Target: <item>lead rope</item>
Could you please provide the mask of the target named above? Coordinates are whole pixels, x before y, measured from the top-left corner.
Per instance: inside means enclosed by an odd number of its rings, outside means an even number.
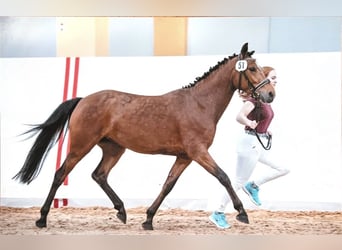
[[[270,150],[272,145],[272,135],[268,134],[267,137],[267,145],[265,146],[261,140],[258,134],[254,128],[253,131],[255,134],[258,140],[262,146],[265,150]]]
[[[265,146],[260,138],[258,133],[257,133],[256,129],[252,129],[252,130],[255,134],[259,142],[265,150],[270,150],[272,145],[272,135],[268,134],[267,135],[267,145]],[[260,110],[260,104],[259,100],[257,100],[255,109],[256,113],[256,118],[257,122],[259,122],[261,117],[259,116],[261,115]]]

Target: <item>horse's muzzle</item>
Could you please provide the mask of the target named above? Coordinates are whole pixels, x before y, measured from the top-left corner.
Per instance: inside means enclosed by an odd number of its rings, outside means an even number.
[[[275,97],[275,91],[273,87],[272,90],[266,90],[260,91],[264,86],[270,83],[270,80],[267,78],[266,78],[255,87],[254,91],[258,97],[259,98],[264,102],[269,103],[273,102],[273,101]]]
[[[259,93],[259,98],[260,98],[262,102],[269,103],[273,102],[273,101],[275,97],[275,92],[271,91],[266,91],[268,92],[263,92]]]

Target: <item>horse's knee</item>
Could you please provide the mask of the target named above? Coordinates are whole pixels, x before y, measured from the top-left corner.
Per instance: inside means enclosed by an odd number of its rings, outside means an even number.
[[[97,173],[96,175],[96,171],[94,171],[91,175],[91,176],[94,181],[98,182],[98,178],[99,180]]]
[[[230,180],[228,176],[222,169],[218,168],[216,174],[217,178],[222,185],[227,186],[225,185],[229,185],[231,184]]]

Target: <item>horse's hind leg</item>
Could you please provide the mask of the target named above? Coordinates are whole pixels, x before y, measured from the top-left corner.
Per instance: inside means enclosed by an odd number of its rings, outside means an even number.
[[[102,148],[103,156],[99,164],[95,170],[92,174],[92,178],[97,182],[110,199],[114,205],[114,209],[118,210],[117,217],[124,223],[126,223],[127,215],[122,201],[109,185],[107,181],[107,178],[110,171],[118,161],[122,155],[125,151],[125,148],[123,148],[119,145],[114,142],[110,141],[106,139],[102,139],[98,145]]]
[[[50,210],[51,204],[59,187],[64,181],[67,176],[83,156],[76,156],[75,154],[71,154],[69,153],[66,159],[60,168],[56,171],[53,182],[48,195],[40,211],[41,215],[40,219],[36,221],[36,226],[40,228],[45,227],[46,227],[46,224],[47,216]]]
[[[162,202],[175,185],[179,177],[185,169],[192,161],[191,159],[187,158],[177,157],[176,161],[172,167],[164,184],[160,193],[157,198],[149,208],[148,207],[147,214],[147,219],[142,225],[145,230],[153,230],[153,218]]]

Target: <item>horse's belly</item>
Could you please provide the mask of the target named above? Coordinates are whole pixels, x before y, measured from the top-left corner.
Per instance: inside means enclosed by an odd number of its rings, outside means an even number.
[[[165,131],[157,129],[151,129],[148,131],[139,128],[134,131],[116,131],[114,138],[110,138],[115,141],[123,147],[127,148],[140,153],[153,154],[172,154],[170,155],[178,154],[183,152],[183,151],[178,134],[174,134],[170,131]]]

